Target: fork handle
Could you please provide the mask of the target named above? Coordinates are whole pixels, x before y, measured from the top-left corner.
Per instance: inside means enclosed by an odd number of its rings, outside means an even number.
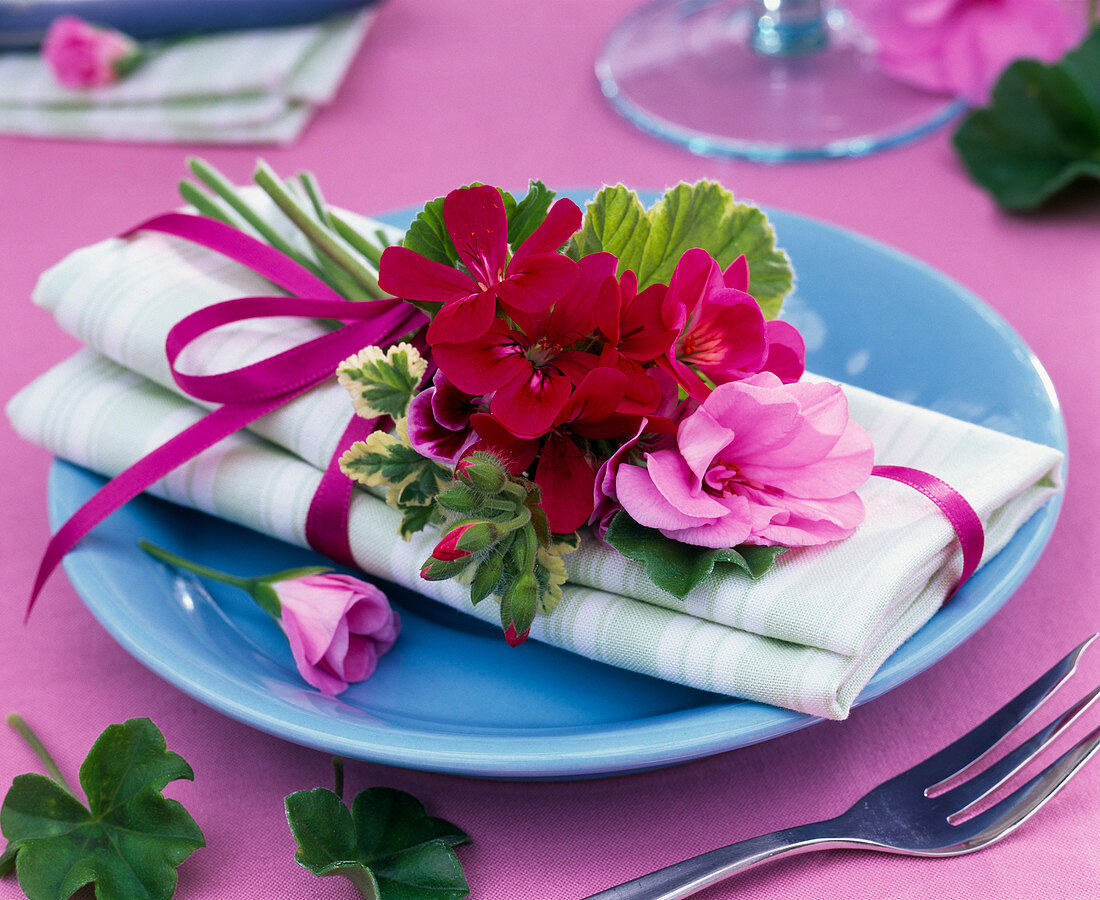
[[[811,851],[866,846],[857,841],[843,838],[837,826],[838,820],[826,820],[758,836],[701,854],[592,895],[585,900],[676,900],[690,895],[729,876],[768,861]]]

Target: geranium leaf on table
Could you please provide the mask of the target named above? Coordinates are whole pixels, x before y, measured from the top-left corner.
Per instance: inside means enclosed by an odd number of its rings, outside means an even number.
[[[294,857],[300,865],[318,876],[340,875],[349,879],[367,900],[461,900],[469,895],[469,887],[453,847],[470,840],[462,830],[445,820],[428,816],[422,804],[408,793],[377,786],[355,795],[350,811],[337,794],[322,788],[290,794],[285,801],[288,822],[299,847]]]
[[[575,237],[570,248],[576,257],[605,250],[619,257],[619,274],[629,269],[637,274],[640,290],[656,283],[667,283],[679,259],[687,249],[700,248],[711,254],[724,269],[743,253],[749,265],[751,291],[768,319],[776,317],[793,284],[793,272],[787,255],[775,245],[775,233],[765,214],[757,207],[736,202],[731,193],[717,183],[702,181],[692,185],[684,183],[668,190],[648,212],[634,192],[621,185],[603,188],[587,206],[583,227]]]
[[[754,579],[762,576],[786,548],[743,545],[737,548],[717,549],[686,544],[666,537],[659,530],[640,525],[624,512],[619,512],[612,520],[605,536],[606,542],[627,558],[644,564],[647,574],[655,584],[681,600],[695,587],[711,575],[716,564],[720,562],[732,563]]]
[[[1022,210],[1034,209],[1081,177],[1100,178],[1100,29],[1095,29],[1082,45],[1068,53],[1058,64],[1049,65],[1033,60],[1017,60],[1006,69],[993,89],[992,104],[969,114],[954,134],[954,143],[971,176],[1005,209]]]
[[[84,884],[95,882],[97,900],[128,900],[132,898],[171,898],[176,886],[176,867],[205,842],[201,830],[181,804],[163,797],[161,791],[170,781],[194,778],[190,766],[178,754],[167,751],[163,735],[149,719],[135,719],[108,727],[96,741],[80,769],[79,779],[88,801],[87,807],[56,781],[35,773],[16,776],[0,810],[0,827],[10,843],[5,855],[15,853],[15,866],[20,886],[30,900],[67,898]]]

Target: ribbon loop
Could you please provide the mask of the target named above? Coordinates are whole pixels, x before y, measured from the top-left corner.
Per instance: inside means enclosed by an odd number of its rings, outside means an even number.
[[[308,296],[242,297],[217,303],[188,315],[170,330],[165,347],[173,378],[184,392],[198,399],[223,404],[127,468],[87,500],[52,537],[42,558],[26,613],[28,617],[45,582],[67,552],[106,517],[173,470],[256,419],[333,376],[339,362],[370,344],[388,345],[423,328],[424,314],[400,300],[349,301],[290,257],[226,224],[194,215],[171,213],[148,220],[125,234],[151,229],[181,237],[223,254],[292,293]],[[181,353],[193,341],[215,328],[249,319],[281,316],[336,319],[341,327],[262,360],[228,372],[211,375],[191,375],[178,371],[175,365]],[[352,482],[339,472],[338,461],[347,443],[388,422],[353,416],[324,473],[308,514],[306,534],[312,547],[339,561],[352,562],[346,525]]]
[[[875,465],[872,470],[873,475],[890,479],[906,485],[920,492],[935,504],[947,519],[954,530],[962,549],[963,559],[963,569],[958,581],[947,597],[953,596],[975,571],[980,563],[984,549],[984,530],[979,517],[967,500],[955,489],[941,479],[925,471],[909,467],[885,465]]]

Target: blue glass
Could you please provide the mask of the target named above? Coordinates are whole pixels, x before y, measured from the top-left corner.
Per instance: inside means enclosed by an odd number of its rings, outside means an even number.
[[[912,141],[943,126],[967,108],[963,102],[917,90],[889,77],[877,67],[873,42],[843,10],[824,0],[657,0],[633,12],[611,32],[594,66],[601,89],[614,108],[642,130],[703,155],[740,157],[765,162],[859,156]]]
[[[744,746],[814,724],[817,719],[783,709],[697,691],[614,668],[532,641],[512,650],[494,628],[402,588],[392,592],[403,619],[403,635],[371,679],[332,699],[302,685],[277,627],[241,591],[174,575],[139,551],[135,542],[143,537],[214,567],[249,575],[318,561],[314,554],[210,517],[143,496],[109,518],[66,558],[65,568],[87,607],[125,649],[160,676],[214,709],[273,735],[327,752],[405,767],[491,778],[576,778],[664,766]],[[1046,373],[1026,345],[997,314],[965,289],[922,263],[867,238],[789,212],[769,211],[781,245],[789,252],[799,278],[784,313],[808,338],[808,364],[814,372],[1065,450],[1066,436],[1059,405]],[[951,652],[1001,608],[1031,569],[1051,534],[1061,501],[1049,502],[956,596],[886,662],[859,698],[861,704],[892,689]],[[50,519],[57,527],[103,480],[61,461],[50,472]],[[413,215],[408,210],[386,220],[405,227]]]

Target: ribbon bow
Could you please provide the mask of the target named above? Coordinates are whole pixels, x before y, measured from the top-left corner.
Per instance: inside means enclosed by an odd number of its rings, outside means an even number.
[[[190,314],[170,329],[165,349],[175,382],[187,395],[221,405],[119,474],[85,502],[51,538],[39,567],[26,615],[58,562],[97,524],[165,475],[249,423],[332,377],[339,362],[371,344],[387,345],[423,326],[426,316],[401,300],[349,301],[285,254],[224,223],[195,215],[172,213],[152,218],[122,236],[145,230],[175,235],[214,250],[246,266],[293,295],[243,297],[220,302]],[[273,356],[229,372],[212,375],[188,375],[174,366],[185,346],[209,331],[240,320],[280,316],[336,319],[342,327]],[[340,562],[353,565],[346,522],[353,483],[338,470],[338,458],[350,443],[366,436],[383,422],[352,416],[313,498],[307,518],[306,539],[314,549]]]

